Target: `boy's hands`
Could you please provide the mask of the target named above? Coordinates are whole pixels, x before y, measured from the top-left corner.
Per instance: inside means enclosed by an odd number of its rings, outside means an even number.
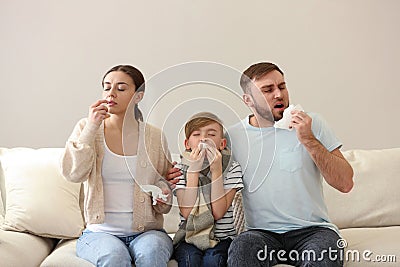
[[[207,158],[210,164],[210,170],[212,174],[218,174],[222,174],[222,155],[220,151],[214,147],[209,146],[205,149],[206,151]],[[215,177],[214,175],[212,176]]]
[[[205,150],[198,147],[196,147],[189,155],[189,159],[187,159],[187,165],[189,166],[188,171],[189,172],[200,172],[202,169],[203,164],[205,156]]]

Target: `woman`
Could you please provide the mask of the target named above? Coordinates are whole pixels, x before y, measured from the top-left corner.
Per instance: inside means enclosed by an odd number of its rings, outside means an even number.
[[[77,255],[82,258],[91,262],[97,266],[131,266],[132,261],[138,266],[166,266],[173,251],[171,238],[163,231],[163,214],[169,212],[171,205],[171,192],[168,184],[163,178],[170,166],[168,147],[165,139],[160,130],[143,122],[143,118],[138,106],[144,95],[144,77],[138,69],[128,65],[120,65],[112,68],[105,74],[102,81],[103,91],[102,98],[90,106],[88,118],[83,119],[78,122],[66,145],[61,164],[62,173],[67,180],[74,182],[85,182],[84,215],[87,226],[77,243]],[[154,204],[152,197],[141,189],[141,185],[154,185],[161,189],[163,194],[168,196],[167,201],[159,199]]]

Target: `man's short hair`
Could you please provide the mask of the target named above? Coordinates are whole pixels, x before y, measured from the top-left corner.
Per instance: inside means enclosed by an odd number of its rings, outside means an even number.
[[[253,82],[254,79],[254,81],[275,70],[279,72],[283,75],[284,75],[283,71],[276,65],[272,63],[268,62],[262,62],[251,65],[250,67],[249,67],[242,73],[240,81],[240,85],[244,93],[250,93],[250,89]]]
[[[224,130],[222,121],[214,114],[209,112],[201,112],[192,116],[189,120],[185,125],[185,135],[187,140],[193,132],[203,127],[213,123],[218,123],[221,128],[222,137],[224,137]]]

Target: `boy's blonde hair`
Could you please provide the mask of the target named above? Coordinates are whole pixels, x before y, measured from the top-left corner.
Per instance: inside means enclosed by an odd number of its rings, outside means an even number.
[[[209,112],[201,112],[192,116],[189,120],[185,125],[185,135],[187,140],[194,131],[199,130],[199,129],[212,123],[218,123],[221,128],[221,134],[223,139],[224,135],[224,130],[222,121],[214,114]]]

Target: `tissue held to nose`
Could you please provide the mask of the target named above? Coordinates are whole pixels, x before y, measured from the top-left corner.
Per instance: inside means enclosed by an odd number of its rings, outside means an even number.
[[[290,128],[289,127],[292,117],[292,115],[291,113],[293,110],[304,111],[300,104],[296,105],[290,104],[284,111],[283,116],[281,120],[275,122],[274,127],[276,128],[285,129],[290,131],[294,129]]]

